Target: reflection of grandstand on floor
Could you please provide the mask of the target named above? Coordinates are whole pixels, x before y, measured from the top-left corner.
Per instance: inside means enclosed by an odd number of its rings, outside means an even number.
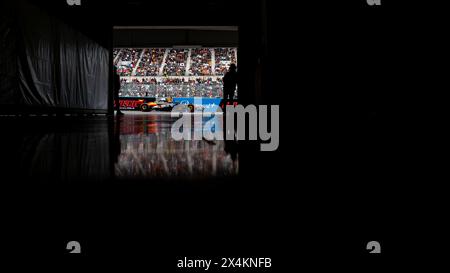
[[[164,137],[171,134],[161,134],[160,131],[165,129],[158,128],[155,123],[149,123],[149,126],[140,126],[144,131],[134,134],[126,134],[126,132],[121,132],[120,140],[122,144],[120,156],[118,162],[115,166],[115,173],[117,177],[143,176],[145,177],[182,176],[203,175],[237,175],[237,170],[236,165],[228,154],[224,152],[224,142],[220,141],[215,145],[211,145],[204,141],[176,141],[170,138],[167,139]],[[130,121],[126,120],[122,127],[126,131]]]

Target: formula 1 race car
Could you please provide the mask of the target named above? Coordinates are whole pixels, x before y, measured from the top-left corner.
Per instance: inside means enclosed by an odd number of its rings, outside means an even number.
[[[162,98],[158,100],[153,102],[146,102],[141,104],[140,106],[140,110],[144,112],[151,111],[171,111],[175,105],[170,98]]]
[[[200,101],[197,101],[192,98],[174,98],[169,97],[165,98],[161,98],[151,102],[147,101],[143,102],[139,107],[140,110],[144,112],[153,111],[165,111],[186,112],[192,112],[190,113],[207,111],[207,110],[215,112],[214,107],[219,107],[221,99],[202,98]]]

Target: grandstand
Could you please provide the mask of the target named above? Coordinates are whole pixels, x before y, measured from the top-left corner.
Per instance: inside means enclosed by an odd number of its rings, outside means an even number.
[[[119,97],[190,97],[194,96],[207,97],[222,97],[222,78],[228,69],[229,65],[233,63],[237,64],[237,48],[116,48],[113,52],[114,63],[121,78],[121,89],[119,93]]]

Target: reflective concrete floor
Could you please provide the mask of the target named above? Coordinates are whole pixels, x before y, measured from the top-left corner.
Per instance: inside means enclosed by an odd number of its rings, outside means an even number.
[[[192,140],[173,140],[171,133],[171,127],[178,118],[171,117],[169,113],[144,113],[126,112],[125,116],[115,118],[115,131],[119,138],[118,157],[114,167],[114,172],[117,178],[142,177],[197,177],[220,176],[236,175],[238,171],[237,156],[227,152],[229,142],[220,141]],[[203,120],[202,125],[208,120]]]
[[[236,144],[233,142],[197,140],[175,141],[171,136],[171,128],[176,119],[171,117],[169,113],[151,113],[125,112],[124,116],[107,117],[103,116],[54,117],[50,116],[10,117],[0,117],[1,132],[0,140],[2,155],[0,159],[0,170],[2,174],[16,180],[32,181],[37,180],[50,182],[123,179],[182,178],[214,177],[219,176],[235,176],[238,172],[238,158]]]

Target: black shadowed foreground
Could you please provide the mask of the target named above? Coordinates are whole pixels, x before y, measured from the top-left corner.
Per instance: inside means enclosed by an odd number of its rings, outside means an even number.
[[[432,90],[441,90],[431,60],[441,60],[438,37],[446,37],[439,30],[445,15],[423,4],[383,1],[381,6],[369,6],[366,1],[304,1],[299,5],[293,2],[257,0],[155,1],[133,0],[80,0],[81,5],[68,5],[66,1],[6,0],[0,2],[0,176],[2,208],[2,246],[12,256],[38,258],[45,263],[64,262],[65,268],[90,269],[96,266],[116,269],[120,265],[158,272],[204,272],[177,268],[178,261],[211,260],[221,263],[221,258],[270,258],[271,267],[224,269],[220,272],[288,272],[311,268],[358,267],[358,272],[374,269],[385,270],[387,262],[402,261],[400,255],[407,255],[407,265],[419,260],[411,256],[437,252],[428,242],[439,242],[435,214],[447,204],[435,192],[443,192],[428,165],[440,166],[427,151],[440,149],[423,148],[425,130],[417,129],[424,112],[424,94]],[[263,139],[234,141],[207,140],[174,140],[171,131],[177,119],[155,107],[175,103],[182,93],[188,109],[196,111],[206,106],[192,104],[189,100],[196,94],[223,102],[223,77],[235,61],[237,66],[224,103],[260,106],[279,106],[279,144],[274,152],[260,152]],[[370,240],[381,243],[381,255],[374,256],[365,249]],[[114,65],[128,89],[114,89]],[[69,254],[66,246],[71,240],[81,244],[81,254]],[[124,115],[114,113],[115,92],[119,94],[119,103]],[[417,20],[420,14],[433,14],[433,21]],[[415,89],[420,90],[420,102],[413,102]],[[426,51],[419,43],[426,40],[432,49]],[[432,227],[433,232],[423,231],[421,223]],[[433,80],[429,80],[424,70],[433,71]],[[218,270],[211,262],[209,272]],[[267,127],[276,128],[271,120]]]

